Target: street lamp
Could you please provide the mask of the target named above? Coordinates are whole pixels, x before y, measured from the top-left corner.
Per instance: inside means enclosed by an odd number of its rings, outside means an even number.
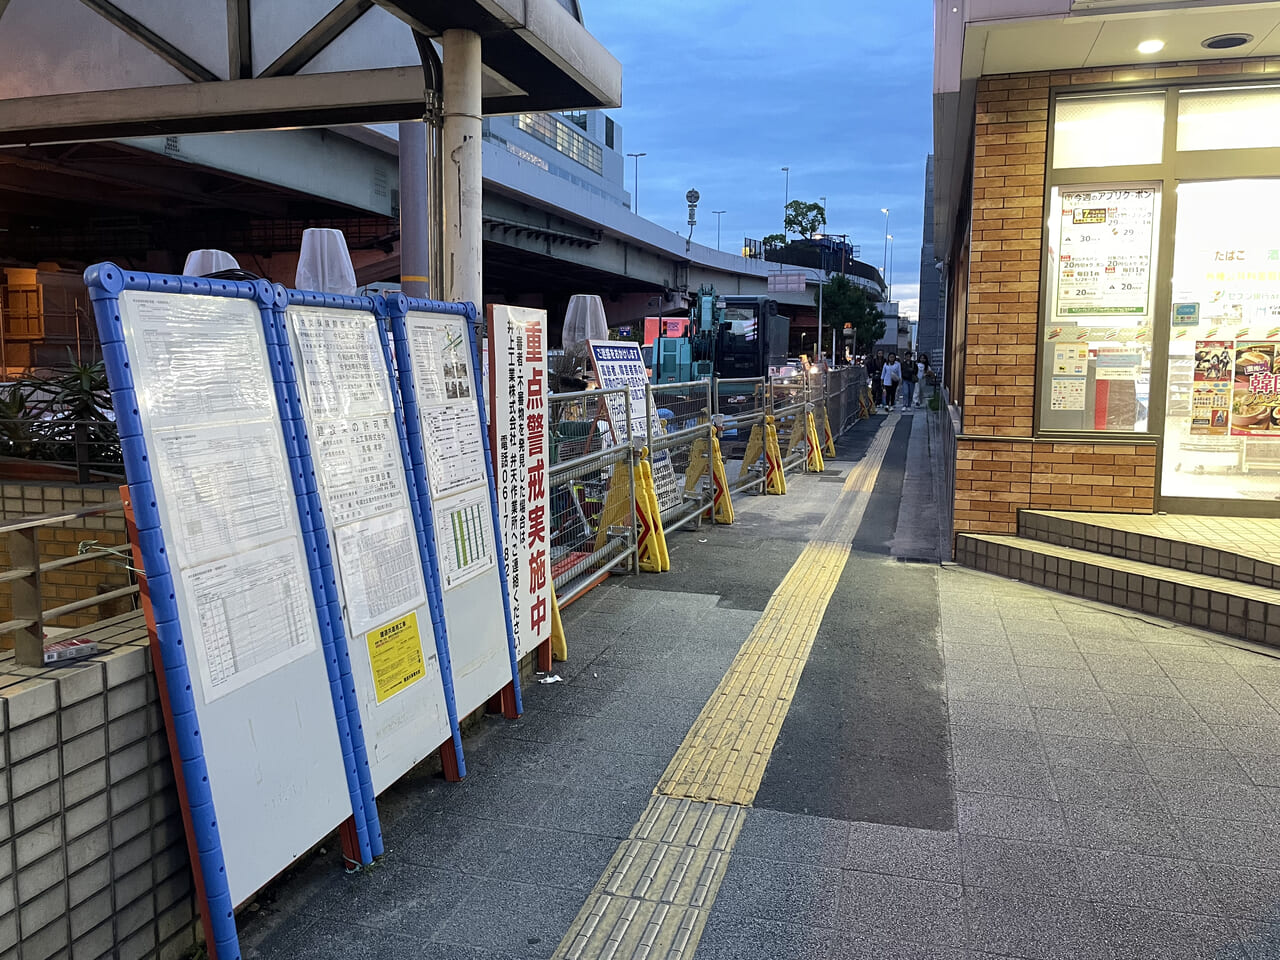
[[[881,212],[885,215],[885,233],[886,237],[884,255],[882,262],[882,278],[887,270],[888,256],[889,222],[889,216],[890,212],[889,208],[881,208]]]
[[[824,291],[826,279],[826,273],[825,252],[821,252],[820,257],[819,295],[817,323],[817,351],[819,359],[821,358],[823,339],[823,311]],[[822,212],[822,226],[826,226],[825,212],[827,197],[820,197]],[[833,364],[835,359],[833,350]]]
[[[788,234],[786,222],[787,207],[789,204],[789,166],[783,166],[781,169],[785,176],[784,211],[784,229],[783,233],[784,239],[784,245]]]
[[[890,234],[886,234],[886,240],[889,249],[887,264],[888,273],[886,277],[887,293],[887,302],[892,302],[892,259],[893,243],[894,237]]]
[[[717,216],[717,250],[720,251],[721,247],[721,216],[728,211],[725,210],[716,210],[711,212]]]
[[[629,152],[626,156],[634,158],[634,202],[634,211],[638,216],[638,170],[639,158],[647,156],[647,152],[643,152],[633,153]]]

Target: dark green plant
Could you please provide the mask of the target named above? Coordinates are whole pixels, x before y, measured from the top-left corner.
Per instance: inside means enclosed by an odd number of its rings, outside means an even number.
[[[45,375],[27,374],[0,389],[0,441],[3,445],[2,454],[36,460],[62,462],[85,460],[94,464],[117,464],[122,461],[117,427],[112,416],[111,396],[104,364],[100,361],[85,363],[77,361],[68,349],[68,362],[52,367]]]
[[[786,206],[784,222],[787,231],[799,234],[808,240],[825,225],[825,209],[821,204],[796,200],[792,200]]]
[[[863,288],[855,285],[844,275],[835,273],[823,287],[822,292],[824,319],[831,329],[837,331],[837,356],[843,356],[843,341],[846,334],[845,325],[850,325],[854,339],[853,352],[857,352],[859,348],[866,349],[878,342],[884,335],[887,326],[879,309]],[[816,292],[814,303],[818,303],[818,296]]]

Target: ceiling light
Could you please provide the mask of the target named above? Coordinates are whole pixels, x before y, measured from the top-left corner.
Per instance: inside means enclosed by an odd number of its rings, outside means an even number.
[[[1137,48],[1138,52],[1144,54],[1152,54],[1160,52],[1165,46],[1165,41],[1157,39],[1150,39],[1140,42]]]
[[[1251,43],[1254,39],[1253,35],[1246,33],[1230,33],[1211,37],[1203,41],[1201,46],[1207,49],[1216,50],[1232,49]]]

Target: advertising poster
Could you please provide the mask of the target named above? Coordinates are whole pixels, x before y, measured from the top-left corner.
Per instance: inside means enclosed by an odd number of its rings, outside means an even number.
[[[1062,194],[1057,276],[1057,316],[1062,317],[1121,314],[1144,317],[1148,311],[1157,193],[1150,188],[1067,191]]]
[[[550,638],[552,557],[548,531],[552,522],[547,474],[551,461],[548,440],[552,425],[548,420],[546,399],[545,310],[496,305],[489,307],[489,345],[492,355],[486,366],[495,377],[490,384],[493,435],[491,439],[498,496],[499,513],[517,650],[521,657]]]
[[[1051,387],[1051,409],[1057,411],[1080,411],[1086,409],[1086,394],[1085,390],[1086,380],[1082,378],[1071,378],[1053,377]]]
[[[1195,348],[1195,360],[1191,400],[1192,410],[1191,434],[1198,436],[1223,436],[1228,435],[1232,391],[1233,341],[1197,341]]]
[[[630,429],[633,437],[646,437],[650,422],[655,436],[665,432],[662,422],[646,399],[647,372],[639,345],[631,342],[589,341],[599,384],[606,389],[628,388],[630,395]],[[674,469],[669,451],[651,452],[653,475],[660,510],[664,512],[680,504],[682,495],[676,481]],[[610,395],[606,403],[610,419],[616,431],[620,432],[627,418],[625,402],[618,395]]]
[[[1267,436],[1280,437],[1280,387],[1276,384],[1280,373],[1280,344],[1274,341],[1264,342],[1237,341],[1235,349],[1235,364],[1231,413],[1231,434],[1238,436]]]

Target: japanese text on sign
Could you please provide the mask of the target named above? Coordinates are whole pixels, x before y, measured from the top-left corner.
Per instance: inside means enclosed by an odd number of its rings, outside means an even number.
[[[1060,197],[1060,233],[1057,266],[1057,316],[1062,317],[1123,314],[1144,317],[1148,312],[1157,192],[1153,189],[1068,191]]]

